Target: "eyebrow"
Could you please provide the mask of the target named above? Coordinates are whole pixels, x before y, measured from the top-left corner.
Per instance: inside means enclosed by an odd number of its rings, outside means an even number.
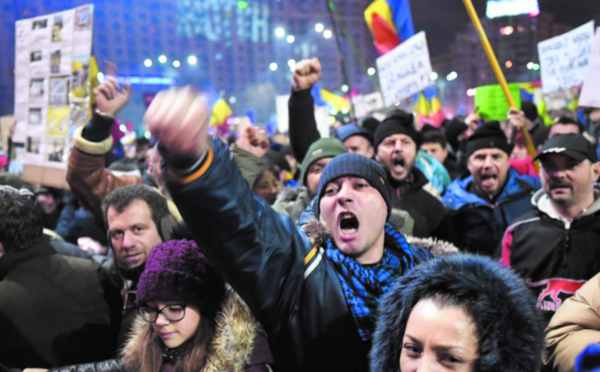
[[[447,345],[439,345],[434,348],[437,351],[441,351],[458,350],[465,351],[465,349],[461,347],[457,346]],[[422,342],[413,336],[409,334],[404,335],[407,337],[413,342],[419,345],[420,346],[422,346]]]

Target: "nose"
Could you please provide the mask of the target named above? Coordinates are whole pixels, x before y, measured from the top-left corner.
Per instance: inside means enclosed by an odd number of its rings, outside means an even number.
[[[159,313],[157,317],[157,319],[155,323],[159,326],[163,326],[169,324],[169,322],[162,313]]]
[[[488,168],[492,167],[493,161],[492,163],[492,158],[490,156],[486,156],[484,163],[484,168]]]
[[[133,237],[132,233],[129,231],[125,231],[123,234],[123,242],[122,246],[125,250],[126,249],[133,247],[135,244],[135,240]]]
[[[400,140],[396,140],[394,144],[394,152],[400,152],[402,149],[403,148],[402,143]]]
[[[415,372],[435,372],[435,367],[434,369],[435,364],[435,360],[432,356],[428,355],[423,355],[420,361],[421,361],[420,365],[418,367]]]
[[[347,182],[343,182],[345,183],[342,183],[341,187],[337,194],[338,202],[340,205],[344,205],[345,203],[352,202],[354,196],[352,190],[350,186]]]

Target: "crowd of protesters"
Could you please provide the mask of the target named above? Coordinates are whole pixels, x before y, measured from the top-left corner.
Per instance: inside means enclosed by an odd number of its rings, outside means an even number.
[[[413,113],[394,108],[381,121],[373,118],[333,127],[329,138],[321,138],[315,119],[311,89],[321,79],[321,64],[314,58],[296,63],[289,105],[289,134],[269,137],[263,128],[240,119],[234,136],[223,138],[209,134],[210,110],[204,95],[190,87],[159,91],[144,115],[144,125],[153,137],[137,139],[126,157],[115,160],[111,132],[118,114],[128,102],[132,91],[111,78],[94,90],[96,106],[90,123],[74,132],[66,176],[69,190],[28,185],[15,174],[0,173],[0,371],[524,371],[590,371],[600,367],[599,253],[593,248],[600,239],[600,197],[597,129],[600,124],[600,108],[586,108],[582,117],[567,111],[555,116],[553,125],[544,124],[534,103],[526,100],[502,122],[487,121],[476,113],[444,120],[439,127],[418,122]],[[527,136],[533,142],[536,154],[527,152]]]

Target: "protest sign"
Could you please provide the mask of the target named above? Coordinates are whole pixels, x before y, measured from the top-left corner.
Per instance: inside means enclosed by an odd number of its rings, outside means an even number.
[[[280,133],[287,133],[289,130],[289,118],[288,103],[290,96],[288,95],[279,95],[276,98],[277,128]],[[330,137],[329,132],[329,109],[327,106],[319,107],[315,105],[314,108],[314,114],[317,125],[317,128],[322,138],[326,138]]]
[[[538,43],[538,51],[541,68],[541,72],[542,88],[544,93],[550,93],[559,90],[564,90],[583,83],[586,72],[592,52],[594,37],[594,22],[591,21],[571,31],[559,36]]]
[[[425,33],[423,30],[398,46],[396,48],[377,59],[377,65],[381,88],[384,96],[385,105],[389,107],[400,101],[421,91],[431,84],[430,75],[432,70],[426,38]]]
[[[495,85],[481,86],[476,88],[476,93],[474,101],[474,105],[479,108],[477,112],[484,120],[507,120],[507,113],[510,107],[508,102],[499,84]],[[520,87],[522,83],[509,83],[508,87],[517,107],[520,107]]]
[[[366,117],[374,112],[385,108],[385,107],[382,95],[378,92],[376,92],[363,95],[358,95],[351,98],[354,106],[354,113],[357,118]]]
[[[600,27],[597,28],[591,57],[583,85],[579,102],[579,106],[595,107],[600,108]]]

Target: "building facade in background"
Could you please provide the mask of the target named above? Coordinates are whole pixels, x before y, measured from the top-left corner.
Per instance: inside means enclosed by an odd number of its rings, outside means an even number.
[[[105,60],[109,60],[117,64],[117,74],[123,76],[162,76],[176,79],[178,85],[190,84],[202,89],[211,84],[219,94],[230,102],[236,113],[241,114],[247,108],[255,108],[259,121],[268,121],[275,112],[275,95],[289,93],[291,86],[291,66],[302,58],[319,57],[324,69],[322,87],[334,91],[340,91],[345,83],[340,66],[340,56],[336,48],[334,29],[324,0],[289,1],[285,0],[160,0],[120,1],[33,0],[25,2],[17,1],[3,2],[0,6],[0,41],[6,57],[0,60],[0,114],[12,114],[14,103],[14,22],[19,19],[35,17],[91,2],[95,5],[93,53],[97,56],[101,71]],[[339,27],[338,31],[348,74],[349,86],[365,93],[372,92],[374,88],[364,67],[374,67],[376,55],[371,36],[363,18],[363,12],[371,0],[337,0],[334,5],[348,33],[355,42],[353,50]],[[135,85],[133,101],[124,112],[124,120],[138,123],[144,110],[143,93],[166,88],[158,85]],[[163,64],[159,60],[160,55],[167,57]],[[363,59],[362,65],[355,55]]]

